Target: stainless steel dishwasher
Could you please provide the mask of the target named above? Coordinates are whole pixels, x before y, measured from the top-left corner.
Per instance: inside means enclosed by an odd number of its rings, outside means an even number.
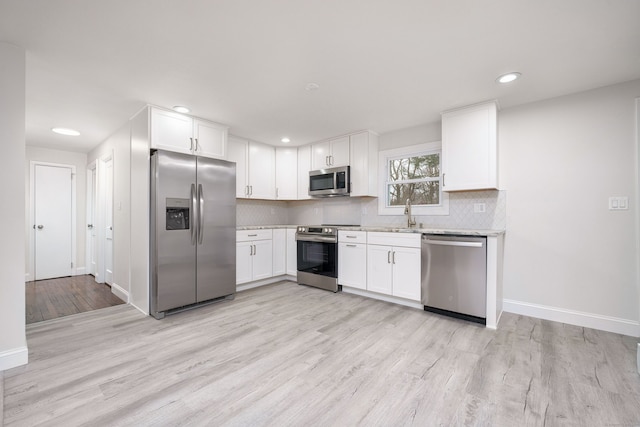
[[[421,284],[422,290],[421,299],[425,310],[468,320],[486,325],[486,237],[422,234],[422,279]]]

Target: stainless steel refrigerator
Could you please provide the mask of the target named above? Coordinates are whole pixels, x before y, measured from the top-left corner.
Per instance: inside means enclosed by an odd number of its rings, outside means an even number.
[[[150,258],[151,274],[150,311],[152,316],[159,319],[172,312],[224,297],[232,298],[236,290],[236,201],[235,197],[236,177],[236,163],[158,150],[151,155],[151,179]]]

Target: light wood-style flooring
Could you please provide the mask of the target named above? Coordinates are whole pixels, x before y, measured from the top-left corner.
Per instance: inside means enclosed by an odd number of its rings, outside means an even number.
[[[125,303],[112,293],[109,285],[96,283],[94,277],[90,275],[75,276],[26,282],[26,323],[28,324],[98,309],[114,306]]]
[[[636,338],[504,313],[497,331],[450,318],[350,294],[334,293],[286,282],[238,293],[235,299],[155,320],[126,304],[27,326],[30,364],[4,372],[4,421],[6,426],[100,426],[107,425],[148,426],[206,425],[253,426],[396,426],[405,425],[428,426],[640,426],[640,378],[636,372]]]

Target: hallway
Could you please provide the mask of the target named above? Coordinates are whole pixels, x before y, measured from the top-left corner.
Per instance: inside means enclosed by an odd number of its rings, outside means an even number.
[[[82,275],[29,282],[26,283],[26,323],[28,324],[117,305],[126,303],[112,293],[109,285],[96,283],[92,275]]]

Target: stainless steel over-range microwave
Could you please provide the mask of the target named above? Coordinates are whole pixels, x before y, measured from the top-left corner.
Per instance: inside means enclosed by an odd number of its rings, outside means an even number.
[[[309,195],[313,197],[324,197],[349,196],[350,190],[350,166],[344,166],[342,167],[328,168],[309,172]]]

